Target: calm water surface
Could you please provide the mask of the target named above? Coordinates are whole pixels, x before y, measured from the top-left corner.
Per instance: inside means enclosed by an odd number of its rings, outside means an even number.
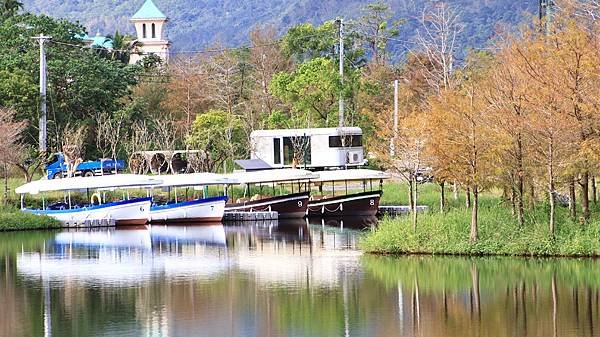
[[[412,257],[382,257],[362,255],[356,248],[362,230],[351,229],[353,221],[323,223],[317,219],[311,226],[303,222],[197,226],[153,226],[125,229],[102,229],[87,231],[0,233],[0,336],[375,336],[600,336],[600,261],[567,259],[561,260],[506,258]]]

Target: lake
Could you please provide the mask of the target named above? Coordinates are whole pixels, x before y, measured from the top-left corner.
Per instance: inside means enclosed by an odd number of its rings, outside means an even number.
[[[390,257],[363,255],[357,248],[359,240],[373,220],[348,219],[342,222],[314,220],[308,226],[304,221],[251,223],[234,225],[152,226],[131,228],[0,233],[0,336],[329,336],[600,336],[600,261],[591,259],[551,259],[437,257],[424,256]]]

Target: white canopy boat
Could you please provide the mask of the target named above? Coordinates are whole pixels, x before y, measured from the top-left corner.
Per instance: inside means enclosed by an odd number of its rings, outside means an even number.
[[[155,186],[165,189],[175,189],[175,199],[163,205],[152,205],[150,212],[150,217],[152,222],[221,222],[223,215],[227,196],[207,197],[206,189],[208,186],[221,185],[227,186],[239,183],[236,179],[213,173],[193,173],[189,174],[168,175],[161,176],[162,184]],[[180,201],[177,194],[177,189],[183,187],[194,187],[194,190],[203,190],[203,197]]]
[[[118,189],[147,188],[160,184],[162,180],[142,175],[124,174],[89,177],[76,177],[63,179],[43,180],[34,181],[18,187],[15,191],[21,195],[21,209],[26,212],[53,217],[69,227],[122,225],[138,225],[147,223],[150,215],[151,197],[135,198],[130,199],[128,191],[121,201],[106,202],[106,191],[112,191]],[[79,191],[88,192],[92,191],[102,191],[93,194],[89,204],[73,204],[71,191]],[[24,198],[25,194],[42,195],[42,209],[25,209]],[[65,192],[64,201],[48,205],[46,203],[44,192]]]
[[[379,203],[382,192],[383,180],[391,177],[388,173],[380,171],[367,169],[350,169],[346,170],[338,170],[322,171],[318,172],[319,177],[312,182],[319,187],[320,195],[312,196],[308,204],[307,215],[324,217],[331,216],[375,216],[378,211]],[[348,193],[348,182],[362,182],[362,192]],[[344,193],[336,195],[336,183],[344,182]],[[332,195],[325,195],[322,188],[329,183],[331,183],[332,190]],[[379,187],[373,190],[373,181],[377,182]]]
[[[240,184],[245,185],[244,195],[240,198],[236,199],[231,198],[232,203],[228,203],[225,207],[225,212],[247,211],[277,211],[279,218],[287,218],[304,217],[306,213],[306,209],[310,193],[310,181],[319,177],[314,173],[306,170],[296,169],[274,169],[245,172],[235,172],[227,175],[228,177],[238,180]],[[289,186],[291,189],[291,193],[287,193],[287,191],[280,195],[276,195],[276,186]],[[271,195],[263,195],[264,190],[271,190]],[[250,196],[253,191],[252,186],[255,186],[254,191],[257,194]]]

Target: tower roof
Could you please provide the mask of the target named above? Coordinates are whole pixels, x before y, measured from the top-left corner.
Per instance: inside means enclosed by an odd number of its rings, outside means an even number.
[[[167,18],[157,7],[152,0],[146,0],[142,6],[132,17],[132,19],[165,19]]]

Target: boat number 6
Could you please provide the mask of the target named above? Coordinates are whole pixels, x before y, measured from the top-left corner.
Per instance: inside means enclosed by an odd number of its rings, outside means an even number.
[[[303,202],[302,201],[298,201],[298,207],[302,207],[303,206]]]
[[[372,199],[370,199],[370,206],[374,206],[374,200]]]
[[[139,206],[141,207],[139,208],[141,212],[144,212],[144,207],[143,206]]]

